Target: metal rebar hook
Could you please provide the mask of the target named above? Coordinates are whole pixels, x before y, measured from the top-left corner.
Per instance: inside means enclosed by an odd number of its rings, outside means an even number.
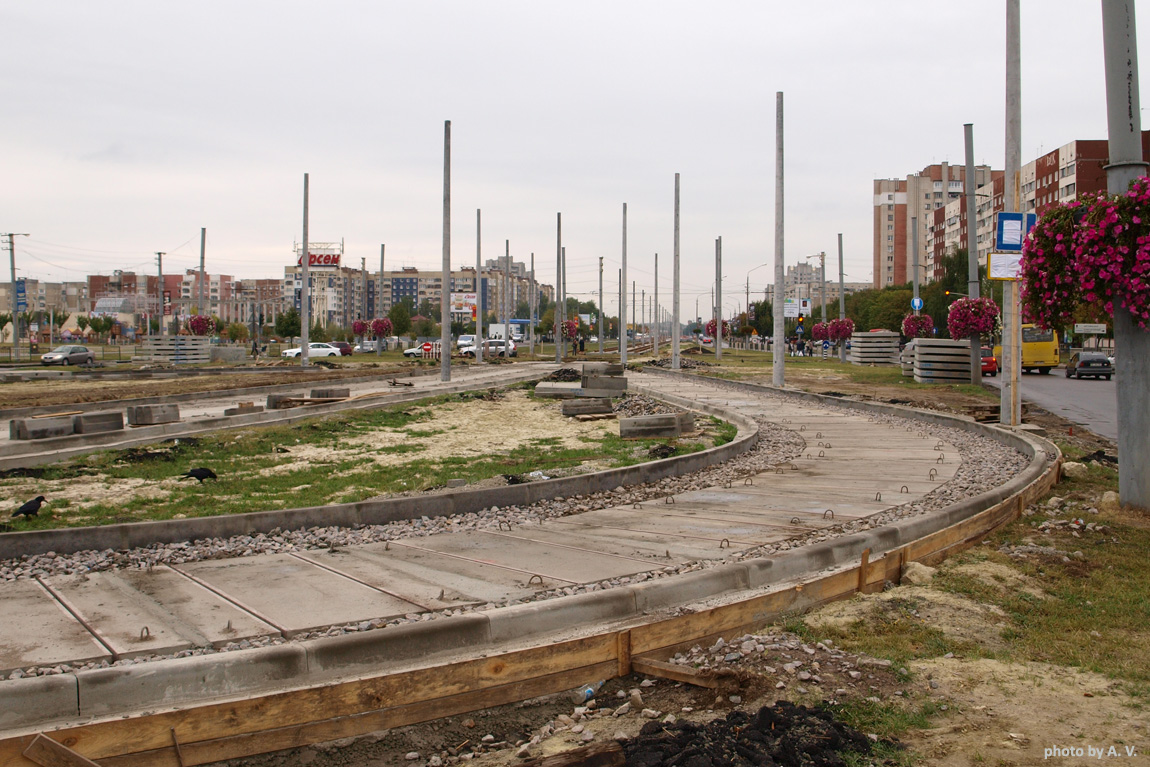
[[[834,513],[833,509],[827,509],[824,513],[824,519],[828,519],[834,520]]]
[[[909,489],[907,485],[903,485],[900,490],[900,494],[905,493],[909,494]]]
[[[930,480],[935,480],[937,476],[937,471],[935,468],[931,468],[929,472],[928,476]]]
[[[881,501],[881,491],[877,492],[876,491],[875,501]]]

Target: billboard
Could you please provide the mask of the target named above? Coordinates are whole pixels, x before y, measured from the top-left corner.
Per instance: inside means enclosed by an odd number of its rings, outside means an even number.
[[[341,254],[337,253],[313,253],[309,252],[309,259],[308,264],[309,268],[337,268],[340,266]],[[297,259],[297,266],[302,266],[302,253]]]
[[[811,303],[810,299],[794,299],[786,298],[784,301],[784,318],[796,318],[801,314],[805,316],[809,316],[811,311]]]
[[[453,314],[463,314],[472,315],[475,313],[477,305],[477,292],[464,293],[452,292],[450,295],[450,312]]]

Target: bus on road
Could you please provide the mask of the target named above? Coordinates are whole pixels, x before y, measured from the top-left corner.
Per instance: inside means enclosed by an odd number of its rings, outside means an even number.
[[[1022,324],[1021,329],[1022,343],[1021,366],[1022,372],[1030,372],[1037,371],[1042,374],[1047,374],[1060,364],[1058,340],[1054,330],[1041,328],[1033,324]],[[994,354],[1000,361],[1002,358],[1002,345],[994,347]]]

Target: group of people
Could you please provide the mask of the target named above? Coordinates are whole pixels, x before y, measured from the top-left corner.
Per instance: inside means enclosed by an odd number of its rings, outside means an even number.
[[[787,343],[788,352],[789,356],[813,356],[815,343],[805,341],[800,337],[791,337]]]

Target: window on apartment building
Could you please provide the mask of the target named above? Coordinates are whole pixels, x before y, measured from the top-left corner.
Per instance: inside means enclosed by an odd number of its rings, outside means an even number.
[[[894,216],[892,215],[888,215],[887,221],[892,221],[894,220]]]
[[[894,228],[893,225],[888,224],[887,229],[889,231],[893,231]]]
[[[890,263],[894,262],[893,261],[893,256],[888,256],[887,258],[887,262]]]
[[[934,198],[937,199],[941,199],[943,195],[942,196],[942,192],[934,192]]]
[[[888,237],[887,238],[888,242],[893,241],[893,235],[888,235]]]

